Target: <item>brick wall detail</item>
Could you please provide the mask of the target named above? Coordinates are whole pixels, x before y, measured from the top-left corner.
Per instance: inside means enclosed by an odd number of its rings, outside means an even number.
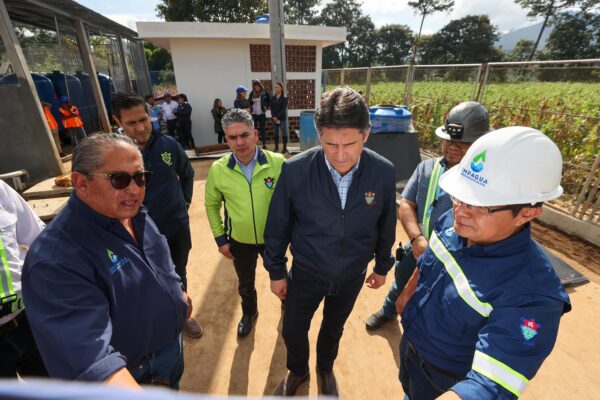
[[[316,72],[316,46],[285,45],[286,59],[287,72]],[[250,44],[251,72],[271,72],[270,49],[270,45],[266,45]]]

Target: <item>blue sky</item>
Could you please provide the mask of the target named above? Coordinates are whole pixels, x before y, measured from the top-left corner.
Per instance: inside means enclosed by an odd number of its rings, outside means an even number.
[[[450,14],[444,13],[439,13],[429,17],[425,20],[423,32],[427,34],[435,32],[444,26],[449,20],[460,18],[470,14],[489,14],[492,23],[498,27],[501,32],[505,32],[535,23],[527,17],[525,10],[515,4],[514,0],[456,0],[454,9]],[[158,0],[75,0],[81,4],[135,30],[135,21],[158,21],[155,10]],[[414,15],[412,10],[408,5],[408,0],[363,0],[363,12],[371,17],[376,26],[391,23],[407,24],[414,32],[419,29],[420,17]]]

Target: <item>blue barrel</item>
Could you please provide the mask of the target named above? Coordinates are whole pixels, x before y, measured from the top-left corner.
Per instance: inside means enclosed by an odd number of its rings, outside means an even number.
[[[264,14],[255,17],[255,23],[260,24],[269,24],[270,20],[269,18],[269,14]]]
[[[101,89],[103,98],[109,117],[112,113],[111,104],[111,98],[112,94],[116,92],[116,89],[113,81],[110,76],[103,74],[99,73],[97,74]]]
[[[98,117],[98,113],[97,106],[93,91],[92,84],[91,80],[88,74],[80,71],[76,71],[75,77],[80,80],[81,86],[82,86],[85,103],[85,107],[79,111],[85,121],[89,121],[93,131],[98,130],[100,126]]]
[[[303,151],[319,145],[320,143],[315,125],[314,123],[315,111],[302,111],[300,114],[300,119],[299,123],[300,127],[300,150]]]
[[[65,80],[65,75],[59,71],[54,71],[51,73],[45,75],[52,81],[57,97],[65,96],[69,97],[71,104],[76,106],[82,111],[85,109],[86,103],[81,83],[78,78],[72,75],[66,75],[66,83]],[[84,123],[84,127],[88,128],[89,119],[82,113],[81,115]],[[67,83],[68,85],[68,92],[67,89]]]
[[[412,122],[412,114],[406,106],[388,105],[377,105],[369,108],[372,126],[371,129],[371,133],[407,133],[413,131]]]

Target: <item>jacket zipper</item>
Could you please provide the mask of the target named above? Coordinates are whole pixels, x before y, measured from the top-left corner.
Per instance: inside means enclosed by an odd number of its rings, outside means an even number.
[[[343,258],[344,236],[345,214],[345,209],[342,209],[341,218],[341,231],[340,235],[339,256],[339,261],[338,276],[338,280],[341,278],[343,262]]]
[[[253,197],[252,186],[252,178],[250,182],[248,182],[251,199],[251,204],[253,220],[253,225],[255,240],[255,244],[258,245],[258,242],[256,229],[255,214]]]

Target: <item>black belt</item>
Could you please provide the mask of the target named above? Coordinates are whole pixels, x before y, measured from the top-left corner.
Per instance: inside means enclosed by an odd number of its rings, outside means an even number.
[[[0,337],[7,333],[15,331],[17,329],[25,316],[25,313],[23,309],[18,315],[7,322],[0,326]]]
[[[407,346],[425,365],[441,374],[456,380],[463,380],[465,376],[460,376],[453,372],[445,370],[434,365],[429,362],[424,358],[419,353],[408,339],[405,339]]]

